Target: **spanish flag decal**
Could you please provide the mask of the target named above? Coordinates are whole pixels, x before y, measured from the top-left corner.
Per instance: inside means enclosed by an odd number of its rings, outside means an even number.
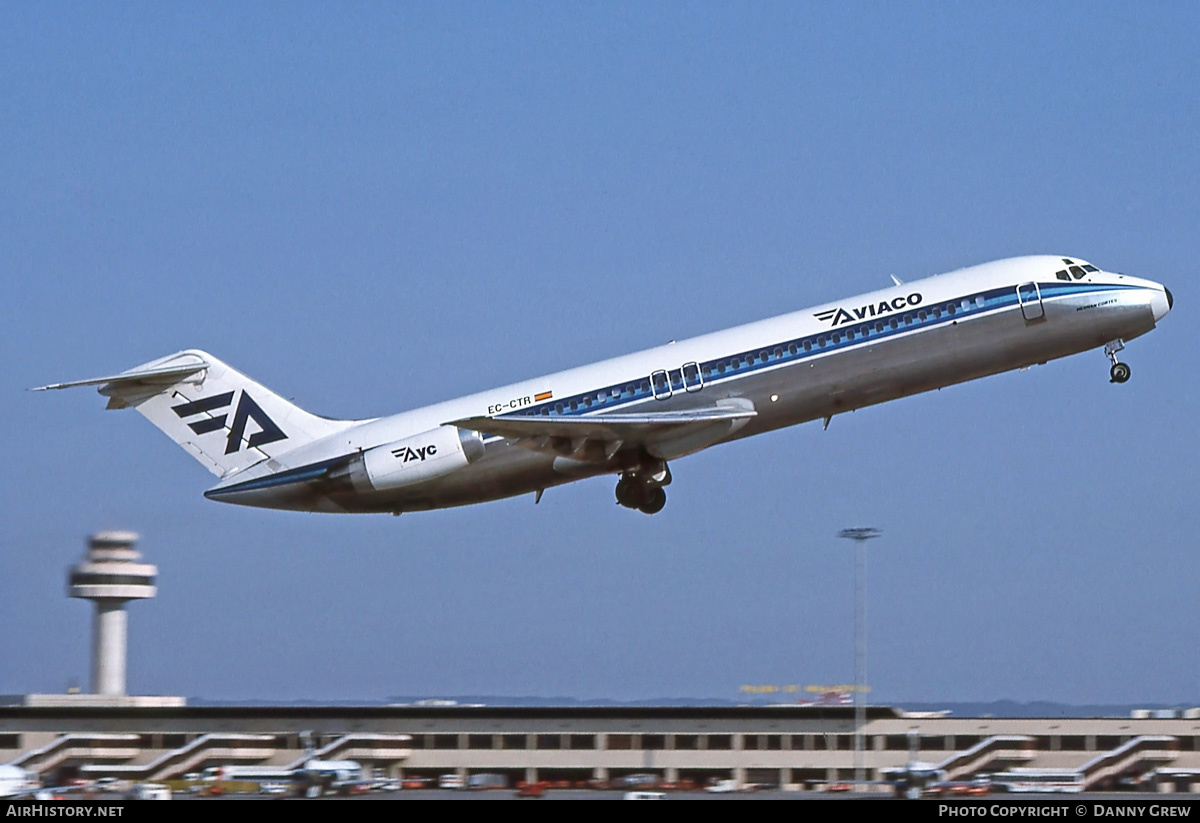
[[[552,398],[552,391],[547,391],[535,395],[534,400],[538,402],[544,401]]]

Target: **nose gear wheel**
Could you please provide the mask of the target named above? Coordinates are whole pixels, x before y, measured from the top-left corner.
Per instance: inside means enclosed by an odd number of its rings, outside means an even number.
[[[1120,362],[1117,358],[1117,352],[1121,351],[1124,347],[1124,342],[1120,339],[1116,339],[1105,345],[1104,352],[1112,362],[1110,370],[1110,383],[1122,384],[1128,381],[1131,375],[1131,370],[1128,365]]]

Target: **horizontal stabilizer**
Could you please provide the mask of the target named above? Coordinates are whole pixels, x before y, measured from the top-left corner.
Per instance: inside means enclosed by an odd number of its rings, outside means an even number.
[[[166,365],[137,367],[116,375],[68,382],[58,383],[32,388],[31,391],[39,391],[54,390],[93,385],[114,384],[156,383],[170,385],[180,381],[184,377],[194,374],[209,367],[209,363],[196,354],[188,353],[176,361]]]

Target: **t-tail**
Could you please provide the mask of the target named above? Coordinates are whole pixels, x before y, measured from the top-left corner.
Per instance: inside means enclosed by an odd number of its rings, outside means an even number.
[[[115,375],[37,387],[36,391],[93,385],[108,399],[107,409],[134,408],[220,478],[350,427],[355,421],[333,420],[310,414],[206,352],[187,349]]]

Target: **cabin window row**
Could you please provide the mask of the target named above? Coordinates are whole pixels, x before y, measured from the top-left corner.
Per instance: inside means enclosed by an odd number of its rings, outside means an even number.
[[[983,294],[922,309],[793,341],[786,344],[745,353],[700,365],[695,377],[683,375],[683,369],[658,372],[662,376],[652,385],[649,379],[626,383],[525,411],[524,416],[560,416],[610,405],[619,400],[637,399],[700,387],[701,381],[729,375],[756,365],[777,362],[817,351],[822,351],[849,342],[892,331],[897,331],[986,307],[987,301]]]

